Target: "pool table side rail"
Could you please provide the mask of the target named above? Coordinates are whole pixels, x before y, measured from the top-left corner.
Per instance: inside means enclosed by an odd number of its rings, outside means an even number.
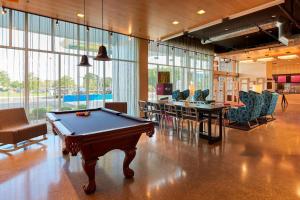
[[[154,125],[152,122],[126,127],[119,128],[96,132],[93,132],[82,135],[71,135],[70,131],[59,121],[50,122],[52,126],[53,132],[59,136],[64,139],[65,143],[66,150],[72,154],[72,156],[77,156],[78,152],[82,150],[84,146],[87,146],[99,143],[109,142],[113,140],[126,140],[126,138],[131,137],[135,135],[140,135],[144,133],[148,136],[152,137],[154,133]]]
[[[101,138],[108,134],[114,133],[117,132],[122,132],[120,133],[127,132],[138,131],[146,134],[151,137],[154,133],[154,126],[153,122],[149,121],[149,120],[131,116],[124,113],[122,113],[103,108],[99,108],[95,109],[88,109],[91,111],[96,111],[100,110],[114,114],[115,114],[121,117],[125,117],[135,121],[142,122],[142,124],[127,126],[111,129],[107,129],[103,131],[100,131],[88,132],[84,134],[79,134],[77,135],[69,130],[68,128],[64,126],[64,124],[60,122],[60,119],[55,115],[57,114],[74,113],[78,111],[71,111],[73,112],[68,111],[56,112],[50,112],[46,114],[48,120],[52,126],[52,127],[54,134],[59,134],[60,136],[67,137],[80,137],[84,136],[89,135],[90,138],[97,134],[101,134]]]

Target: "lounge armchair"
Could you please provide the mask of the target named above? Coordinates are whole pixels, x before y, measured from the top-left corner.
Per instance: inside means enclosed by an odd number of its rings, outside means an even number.
[[[172,99],[176,101],[178,101],[180,96],[180,90],[176,90],[172,92]]]
[[[264,104],[264,97],[263,95],[253,91],[249,91],[249,94],[251,94],[255,96],[255,99],[253,108],[253,112],[251,113],[251,117],[250,121],[256,121],[257,125],[258,124],[258,120],[257,120],[260,116],[262,108]]]
[[[263,91],[264,100],[264,104],[261,111],[260,116],[260,117],[265,118],[266,121],[270,121],[274,119],[273,115],[277,104],[278,98],[279,97],[278,93],[272,92],[265,90],[267,91]],[[271,118],[266,118],[269,116],[271,116]]]
[[[206,101],[206,99],[209,95],[209,89],[205,89],[207,90],[196,90],[194,94],[194,101]]]
[[[125,113],[127,113],[127,102],[105,102],[105,103],[104,107],[108,109],[109,109],[120,112]]]
[[[243,102],[244,106],[236,108],[230,108],[228,112],[228,118],[230,122],[235,122],[240,124],[244,124],[246,123],[249,127],[250,128],[256,127],[258,124],[257,120],[256,120],[260,113],[262,108],[263,97],[259,94],[254,92],[245,92],[241,91],[239,92],[240,100]],[[255,121],[253,120],[257,121],[255,125],[251,125],[251,121]]]
[[[13,145],[13,148],[5,149],[0,149],[1,152],[9,152],[17,150],[46,139],[47,127],[46,123],[30,124],[26,116],[24,108],[13,108],[11,109],[6,109],[0,110],[0,146],[9,145],[9,144]],[[39,136],[43,136],[42,139],[35,140],[31,140],[31,139]]]
[[[183,99],[181,100],[185,100],[189,97],[190,93],[190,90],[187,89],[187,90],[182,91],[182,92]]]

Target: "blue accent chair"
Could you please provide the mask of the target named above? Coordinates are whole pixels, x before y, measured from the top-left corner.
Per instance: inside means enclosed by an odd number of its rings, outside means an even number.
[[[172,92],[172,99],[178,101],[180,96],[180,90],[176,90]]]
[[[257,117],[259,117],[262,107],[263,99],[262,95],[255,92],[248,92],[240,91],[239,93],[240,99],[243,103],[246,106],[235,108],[230,108],[228,112],[228,117],[229,121],[234,122],[236,122],[242,124],[247,123],[250,129],[254,126],[251,126],[250,122],[257,119]]]
[[[271,115],[271,119],[274,119],[273,114],[275,110],[277,104],[278,98],[279,97],[278,93],[272,92],[265,90],[267,91],[263,91],[264,100],[264,104],[260,114],[260,117],[265,117],[265,118],[268,122],[267,116]]]
[[[253,91],[249,91],[249,93],[254,95],[255,97],[255,99],[253,108],[253,112],[251,113],[251,117],[250,121],[254,121],[254,120],[258,123],[257,119],[260,117],[261,111],[263,107],[264,103],[264,96],[261,94],[257,93]]]
[[[184,98],[179,100],[185,100],[189,97],[190,93],[190,90],[185,90],[183,91],[182,92],[182,96]]]
[[[206,99],[209,95],[209,89],[206,89],[202,91],[203,93],[203,97],[206,102]]]
[[[209,94],[209,89],[205,89],[207,90],[196,90],[194,94],[194,101],[206,101],[206,98]]]

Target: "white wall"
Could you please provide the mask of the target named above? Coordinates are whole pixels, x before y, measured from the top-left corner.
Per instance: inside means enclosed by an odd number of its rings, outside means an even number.
[[[267,78],[266,71],[266,63],[256,62],[254,63],[239,63],[239,69],[240,77],[250,78],[252,82],[253,81],[256,81],[256,78]]]

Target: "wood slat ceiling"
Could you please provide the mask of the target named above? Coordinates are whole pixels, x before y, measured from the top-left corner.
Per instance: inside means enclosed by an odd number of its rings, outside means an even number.
[[[249,1],[241,0],[166,0],[104,0],[104,28],[125,34],[131,34],[140,37],[150,39],[157,39],[199,26],[252,8],[267,3],[272,2],[272,0],[253,0]],[[83,0],[21,0],[15,1],[4,0],[4,6],[15,9],[29,12],[53,18],[56,18],[77,23],[83,23],[83,19],[81,19],[76,16],[77,13],[83,13]],[[96,27],[101,27],[101,0],[86,0],[87,21],[89,25]],[[203,8],[207,12],[203,15],[199,15],[195,12]],[[175,20],[181,23],[176,25],[171,24]]]

